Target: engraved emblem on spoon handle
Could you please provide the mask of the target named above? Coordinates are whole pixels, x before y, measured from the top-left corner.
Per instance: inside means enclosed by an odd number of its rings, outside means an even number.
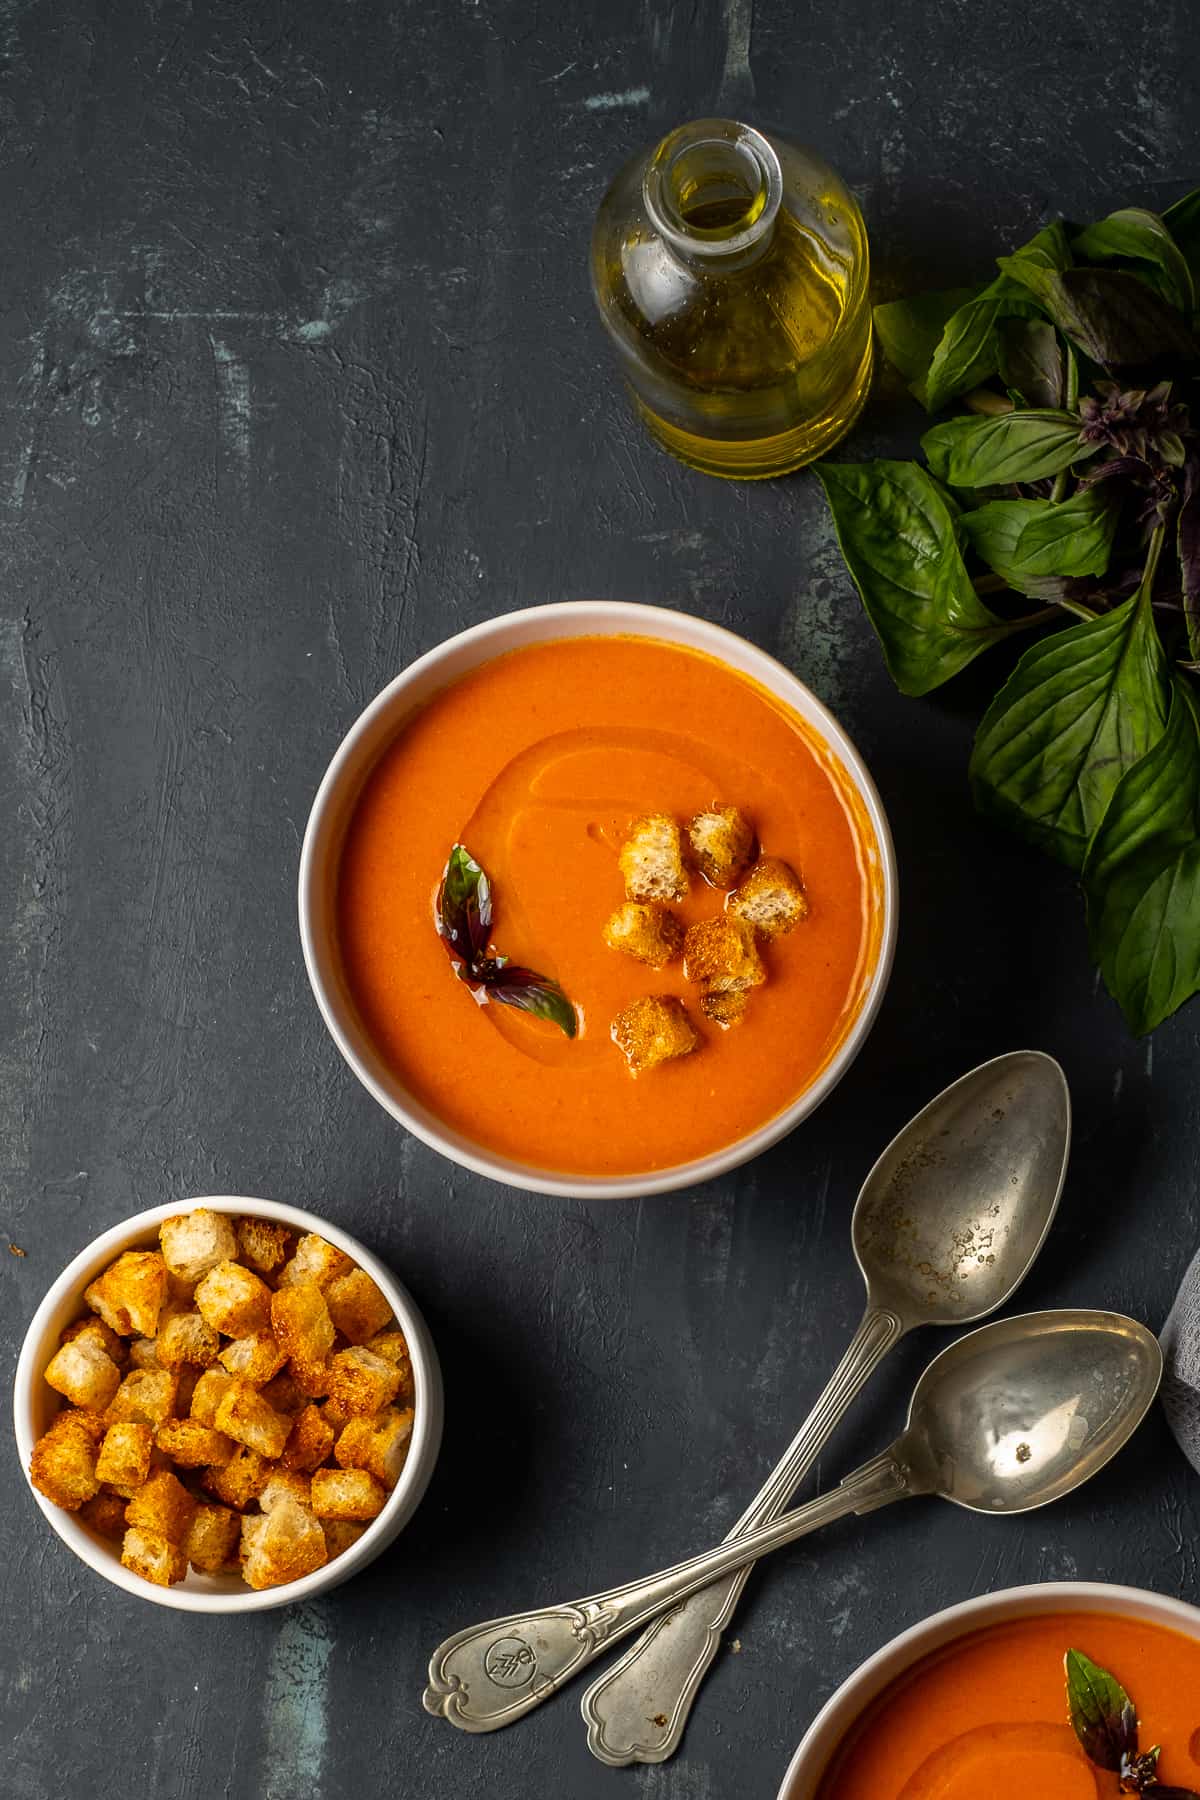
[[[593,1756],[612,1767],[666,1760],[678,1747],[692,1704],[753,1565],[749,1563],[699,1591],[678,1608],[655,1619],[624,1655],[587,1690],[580,1703]],[[869,1307],[830,1381],[768,1480],[727,1536],[726,1543],[778,1517],[818,1457],[833,1430],[877,1366],[903,1334],[904,1326],[892,1311]]]

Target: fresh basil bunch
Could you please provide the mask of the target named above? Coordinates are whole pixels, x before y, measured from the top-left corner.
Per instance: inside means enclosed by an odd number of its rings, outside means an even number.
[[[989,646],[1019,633],[1060,626],[1028,647],[979,725],[969,772],[977,804],[1080,873],[1093,954],[1134,1032],[1149,1032],[1200,988],[1200,530],[1200,424],[1193,425],[1192,403],[1200,397],[1200,194],[1199,188],[1161,215],[1130,207],[1080,231],[1056,221],[998,264],[1000,275],[978,293],[956,290],[876,307],[876,330],[887,356],[931,413],[958,402],[968,410],[933,426],[921,440],[926,463],[884,460],[818,467],[843,553],[900,691],[922,696],[952,677]]]

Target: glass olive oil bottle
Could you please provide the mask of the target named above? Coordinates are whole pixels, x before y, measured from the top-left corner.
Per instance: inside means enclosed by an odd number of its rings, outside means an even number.
[[[733,121],[709,119],[684,125],[620,171],[599,208],[591,244],[594,295],[644,420],[659,443],[699,470],[720,476],[754,478],[781,474],[816,458],[846,432],[866,398],[872,361],[867,238],[858,205],[835,173],[812,152]]]

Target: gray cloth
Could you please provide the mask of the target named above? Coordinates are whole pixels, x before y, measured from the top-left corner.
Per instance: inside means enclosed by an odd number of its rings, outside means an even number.
[[[1169,1424],[1182,1449],[1195,1468],[1200,1472],[1200,1255],[1198,1251],[1188,1270],[1162,1332],[1161,1341],[1166,1361],[1162,1397]]]

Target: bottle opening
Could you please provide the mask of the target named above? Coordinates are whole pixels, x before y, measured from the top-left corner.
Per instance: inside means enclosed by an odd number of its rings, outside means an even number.
[[[690,256],[721,257],[740,255],[766,239],[778,210],[782,191],[782,175],[775,150],[759,132],[733,121],[708,120],[681,127],[664,140],[654,155],[644,181],[644,200],[653,225],[676,249]]]

